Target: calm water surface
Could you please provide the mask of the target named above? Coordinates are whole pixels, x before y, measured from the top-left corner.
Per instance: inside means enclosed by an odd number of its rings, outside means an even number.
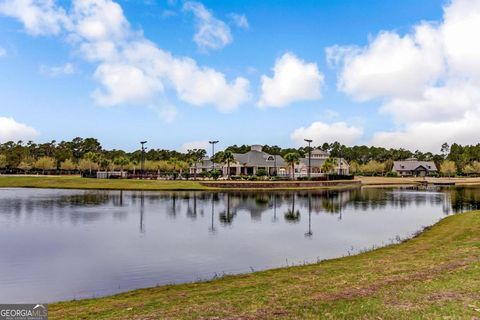
[[[466,210],[480,208],[480,189],[455,189],[414,190],[408,189],[369,189],[344,191],[244,193],[234,192],[140,192],[28,189],[0,189],[0,303],[38,303],[111,294],[137,288],[207,279],[226,273],[232,274],[315,261],[354,253],[364,249],[388,244],[404,238],[450,214]]]

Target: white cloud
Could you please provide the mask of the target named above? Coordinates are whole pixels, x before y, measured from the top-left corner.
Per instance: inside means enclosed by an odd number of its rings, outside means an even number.
[[[291,135],[291,139],[299,146],[305,145],[304,139],[311,139],[318,145],[325,142],[332,143],[336,141],[348,145],[354,144],[363,134],[363,128],[355,126],[350,126],[344,122],[336,122],[330,124],[318,121],[312,123],[310,126],[297,128]]]
[[[7,53],[5,49],[1,47],[0,48],[0,58],[6,56]]]
[[[50,35],[60,33],[63,27],[69,24],[68,18],[64,9],[56,5],[54,0],[16,0],[14,1],[6,1],[0,2],[0,14],[15,17],[23,23],[26,31],[31,34],[36,35]]]
[[[186,152],[189,150],[198,149],[202,149],[209,150],[210,146],[208,140],[198,140],[200,141],[195,141],[187,142],[182,145],[180,149],[181,152]]]
[[[283,107],[291,103],[304,100],[316,100],[321,98],[321,90],[324,80],[324,76],[319,70],[317,64],[306,62],[298,58],[293,53],[287,53],[277,59],[273,70],[274,74],[272,78],[262,74],[261,80],[262,84],[261,86],[262,92],[258,105],[262,107]]]
[[[0,117],[0,142],[11,141],[25,140],[29,140],[33,139],[39,135],[38,131],[33,128],[27,126],[27,125],[17,122],[13,118],[9,117]]]
[[[204,49],[220,49],[231,43],[233,39],[231,34],[230,29],[226,23],[214,17],[212,13],[204,7],[204,5],[195,1],[186,1],[182,9],[193,13],[196,19],[196,32],[193,39],[199,48]]]
[[[65,63],[65,64],[57,66],[51,66],[41,65],[40,68],[40,73],[52,77],[57,77],[63,75],[70,75],[75,73],[76,71],[74,65],[71,63]]]
[[[338,86],[340,90],[352,96],[356,99],[363,101],[378,97],[397,95],[412,97],[419,95],[425,85],[434,83],[443,70],[443,61],[436,32],[431,26],[424,24],[415,29],[415,33],[402,37],[392,32],[382,32],[366,48],[344,47],[334,47],[329,49],[327,55],[332,60],[343,60],[344,66],[340,76]]]
[[[157,90],[162,90],[162,83],[155,77],[150,77],[141,69],[130,64],[117,64],[103,63],[95,70],[94,78],[104,85],[104,90],[96,90],[93,95],[98,103],[102,105],[111,106],[126,103],[138,103],[147,102]]]
[[[327,56],[331,65],[341,65],[338,82],[339,89],[357,100],[364,101],[382,97],[380,111],[392,116],[397,128],[389,132],[376,132],[371,143],[391,147],[407,147],[411,149],[421,149],[437,152],[443,142],[478,143],[475,125],[480,119],[480,44],[477,40],[477,34],[480,29],[480,0],[454,0],[445,5],[443,20],[438,23],[421,23],[413,27],[410,33],[403,35],[391,31],[382,32],[371,40],[367,46],[363,47],[348,46],[344,47],[335,46],[327,49]]]
[[[388,132],[377,132],[372,139],[372,145],[399,148],[406,148],[413,151],[420,150],[439,153],[442,142],[466,144],[478,144],[478,128],[480,121],[480,116],[471,113],[467,113],[460,119],[444,122],[417,122],[409,124],[399,130]]]
[[[243,14],[231,13],[229,16],[234,24],[238,27],[243,29],[248,30],[249,28],[249,23],[247,17]]]
[[[250,99],[249,81],[241,76],[229,81],[225,74],[208,67],[200,66],[192,59],[184,57],[175,57],[168,52],[160,48],[144,37],[142,32],[132,29],[119,4],[111,0],[73,0],[72,9],[67,13],[63,8],[56,6],[52,0],[21,1],[13,0],[2,0],[0,7],[2,13],[16,18],[21,21],[29,32],[35,34],[61,34],[76,50],[84,59],[97,65],[93,77],[101,86],[92,94],[97,104],[110,106],[124,104],[150,105],[163,98],[166,90],[173,89],[180,100],[196,106],[211,105],[222,111],[232,111]],[[42,31],[41,25],[46,25],[40,22],[48,15],[61,18],[47,20],[59,22]],[[164,115],[170,119],[172,112],[165,112]],[[29,12],[28,18],[24,16],[23,11]],[[24,9],[21,13],[18,8]]]

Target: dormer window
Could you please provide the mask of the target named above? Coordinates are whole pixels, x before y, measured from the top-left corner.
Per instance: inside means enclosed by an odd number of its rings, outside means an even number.
[[[274,156],[270,156],[272,155],[268,156],[267,161],[274,161]]]

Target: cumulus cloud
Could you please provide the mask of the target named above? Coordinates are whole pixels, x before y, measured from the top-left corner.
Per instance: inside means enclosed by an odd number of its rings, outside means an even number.
[[[249,29],[249,23],[247,17],[243,14],[231,13],[229,16],[232,21],[237,27],[247,30]]]
[[[9,117],[0,117],[0,142],[11,141],[26,140],[30,140],[35,138],[39,135],[38,131],[22,123],[17,122],[13,118]]]
[[[71,63],[65,63],[65,64],[57,66],[51,66],[41,65],[40,68],[40,73],[52,77],[57,77],[63,75],[70,75],[75,73],[76,71],[74,65]]]
[[[27,32],[34,35],[52,35],[60,33],[64,27],[68,25],[69,20],[64,9],[56,5],[54,0],[17,0],[13,1],[4,1],[0,3],[0,14],[14,17],[22,22]]]
[[[173,89],[180,100],[196,106],[211,105],[225,112],[232,111],[250,99],[249,81],[241,76],[228,81],[226,75],[211,68],[198,65],[193,59],[185,57],[175,57],[144,37],[142,31],[132,29],[119,4],[111,0],[73,0],[72,8],[68,12],[51,0],[2,0],[0,7],[0,13],[16,18],[23,23],[26,30],[35,35],[52,34],[59,34],[79,52],[84,59],[97,65],[93,77],[100,85],[92,95],[98,104],[109,106],[124,104],[137,104],[148,105],[165,96],[165,91]],[[52,16],[50,25],[43,21],[48,15]]]
[[[302,127],[295,129],[290,138],[299,146],[305,145],[304,139],[311,139],[318,144],[326,142],[331,143],[337,141],[344,144],[349,145],[356,143],[363,134],[363,128],[351,125],[344,122],[326,123],[318,121],[313,123],[306,127]]]
[[[7,53],[5,49],[1,47],[0,48],[0,58],[6,56]]]
[[[444,141],[467,143],[477,143],[474,123],[480,119],[480,44],[475,40],[480,26],[480,0],[453,0],[444,7],[443,21],[436,23],[421,22],[406,34],[402,35],[392,31],[384,31],[372,39],[366,47],[344,46],[335,46],[327,49],[327,55],[330,64],[340,66],[338,88],[356,100],[363,101],[381,98],[380,111],[392,117],[398,129],[388,132],[377,132],[371,143],[391,147],[407,146],[412,149],[422,149],[436,152]]]
[[[302,60],[297,57],[292,53],[287,53],[275,61],[273,78],[262,74],[261,81],[261,97],[257,104],[261,107],[283,107],[294,102],[308,100],[315,100],[321,98],[321,89],[324,82],[324,75],[320,72],[316,63],[309,63]]]
[[[198,140],[200,141],[195,141],[187,142],[182,145],[180,149],[181,152],[186,152],[189,150],[198,149],[202,149],[209,150],[210,145],[208,141],[209,140]]]
[[[214,17],[211,11],[207,10],[203,4],[195,1],[186,1],[183,6],[183,10],[190,12],[192,12],[196,20],[196,31],[193,39],[199,48],[204,49],[220,49],[231,43],[233,39],[231,33],[230,29],[226,23]]]

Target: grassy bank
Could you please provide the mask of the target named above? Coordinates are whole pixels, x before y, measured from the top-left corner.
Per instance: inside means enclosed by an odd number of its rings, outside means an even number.
[[[0,176],[0,187],[50,188],[75,189],[93,189],[116,190],[211,190],[195,181],[151,180],[137,180],[115,179],[96,179],[82,178],[78,176]]]
[[[299,182],[273,182],[271,186],[265,187],[263,182],[259,181],[255,182],[216,182],[211,181],[210,186],[202,185],[200,181],[186,180],[149,180],[127,179],[100,179],[82,178],[78,176],[0,176],[0,187],[49,188],[76,189],[93,189],[116,190],[149,190],[154,191],[169,190],[173,191],[180,190],[187,191],[208,190],[212,191],[219,190],[305,190],[328,189],[340,189],[356,187],[360,185],[353,181],[340,182],[319,182],[320,186],[315,186],[315,182],[304,182],[306,186],[300,187],[296,186]],[[221,187],[221,184],[229,183],[234,186]],[[292,187],[287,185],[291,183]]]
[[[138,290],[109,297],[51,304],[49,310],[51,319],[219,319],[276,319],[281,318],[346,319],[477,319],[480,315],[480,212],[470,212],[448,217],[417,237],[406,242],[358,255],[323,262],[313,265],[278,269],[246,275],[230,276],[209,282],[168,286]]]

